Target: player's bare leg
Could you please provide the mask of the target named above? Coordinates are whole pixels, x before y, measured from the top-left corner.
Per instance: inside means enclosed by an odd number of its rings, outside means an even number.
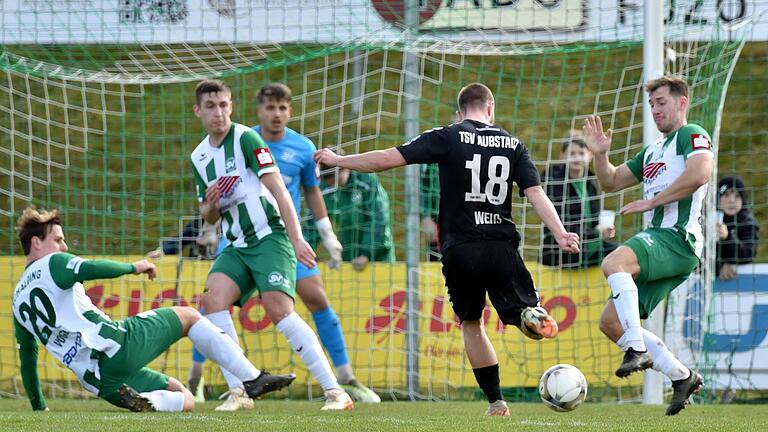
[[[462,322],[462,332],[465,349],[478,384],[485,394],[490,404],[485,414],[491,416],[509,416],[510,412],[501,395],[498,360],[494,349],[485,331],[482,319],[478,320],[466,320]]]

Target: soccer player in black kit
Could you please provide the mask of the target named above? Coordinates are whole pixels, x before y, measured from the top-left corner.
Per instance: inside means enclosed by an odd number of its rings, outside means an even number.
[[[494,349],[484,330],[482,315],[486,302],[486,291],[503,324],[516,326],[527,336],[534,339],[553,338],[558,333],[557,322],[540,306],[538,293],[518,251],[520,236],[511,217],[512,186],[514,182],[555,237],[559,246],[566,252],[578,253],[580,240],[577,234],[566,232],[553,205],[541,187],[538,173],[523,143],[494,124],[494,99],[490,89],[477,82],[463,87],[459,94],[457,123],[432,129],[397,147],[341,157],[327,148],[314,153],[315,162],[365,172],[375,172],[414,163],[438,163],[440,183],[439,236],[443,252],[443,273],[453,309],[461,321],[465,349],[477,381],[490,403],[486,415],[507,416],[510,412],[501,394],[498,361]]]

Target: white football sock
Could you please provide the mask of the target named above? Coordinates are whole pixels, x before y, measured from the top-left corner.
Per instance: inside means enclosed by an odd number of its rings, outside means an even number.
[[[319,383],[324,391],[336,388],[340,388],[318,339],[315,333],[297,313],[294,312],[284,318],[276,324],[276,328],[285,336],[293,349],[302,359],[311,373]]]
[[[231,315],[228,310],[221,311],[212,313],[205,315],[214,325],[222,330],[239,346],[238,338]],[[243,387],[241,380],[221,366],[222,373],[228,385],[229,389],[232,389],[238,387]]]
[[[673,381],[684,379],[689,376],[689,369],[679,361],[658,336],[643,328],[642,335],[646,346],[653,359],[653,369],[664,374]]]
[[[607,280],[614,296],[612,296],[617,315],[624,331],[623,339],[627,348],[632,348],[636,351],[646,351],[646,347],[642,335],[642,328],[640,324],[639,307],[637,286],[629,273],[623,272],[619,272],[608,276]]]
[[[163,412],[179,412],[183,411],[184,405],[184,393],[180,392],[165,390],[158,390],[150,392],[142,392],[140,395],[150,400],[156,411]]]
[[[626,352],[629,347],[630,349],[630,346],[627,341],[626,337],[626,333],[625,332],[616,342],[616,344],[621,350]]]
[[[221,366],[222,370],[228,371],[238,379],[238,386],[243,381],[249,381],[255,379],[260,375],[260,371],[249,362],[238,345],[220,329],[214,325],[204,317],[194,324],[188,332],[188,336],[198,350],[207,358],[212,360]]]

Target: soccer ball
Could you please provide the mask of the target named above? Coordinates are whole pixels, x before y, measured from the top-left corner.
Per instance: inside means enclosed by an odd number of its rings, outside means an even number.
[[[540,396],[545,405],[554,410],[560,412],[566,412],[574,410],[585,400],[587,393],[587,382],[582,372],[577,368],[568,364],[557,364],[546,370],[540,379],[539,386],[539,390]]]

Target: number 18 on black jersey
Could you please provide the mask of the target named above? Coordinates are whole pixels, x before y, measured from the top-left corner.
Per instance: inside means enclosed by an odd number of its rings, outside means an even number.
[[[491,239],[519,241],[520,237],[511,216],[512,192],[512,181],[517,184],[521,195],[526,188],[540,185],[539,175],[523,143],[501,128],[473,120],[466,120],[448,126],[435,128],[425,132],[397,148],[408,164],[421,163],[437,163],[439,167],[440,189],[440,202],[438,220],[443,251],[463,242]]]

